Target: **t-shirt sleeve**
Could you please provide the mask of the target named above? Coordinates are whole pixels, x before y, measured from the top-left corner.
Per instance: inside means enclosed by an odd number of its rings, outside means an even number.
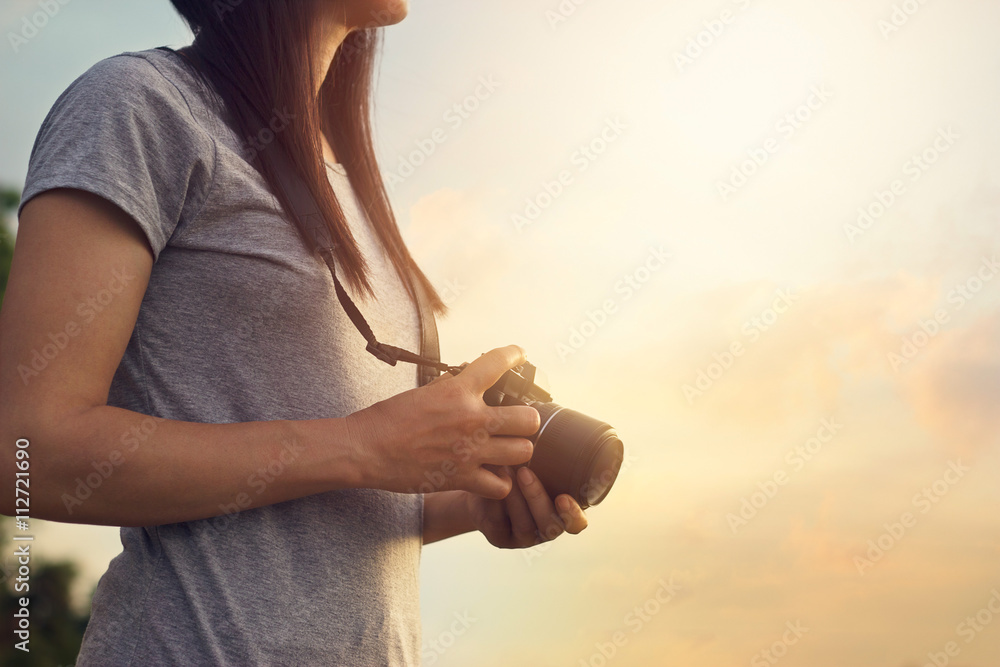
[[[114,203],[132,217],[146,235],[156,259],[180,224],[197,214],[210,189],[214,172],[216,148],[213,140],[198,123],[181,92],[150,62],[139,56],[121,55],[100,61],[75,81],[56,101],[39,130],[31,154],[21,207],[36,195],[54,188],[73,188],[91,192]]]

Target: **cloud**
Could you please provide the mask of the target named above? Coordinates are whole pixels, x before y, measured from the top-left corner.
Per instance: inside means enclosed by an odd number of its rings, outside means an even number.
[[[967,327],[945,331],[927,347],[923,356],[914,359],[912,371],[900,379],[914,410],[914,416],[917,421],[935,434],[945,448],[958,454],[972,455],[1000,444],[1000,366],[1000,310],[978,319]]]
[[[420,198],[409,210],[409,224],[405,231],[410,249],[427,274],[438,281],[459,280],[470,283],[493,278],[504,272],[510,261],[509,243],[501,242],[507,234],[487,212],[496,193],[479,190],[464,191],[451,188],[442,188]]]

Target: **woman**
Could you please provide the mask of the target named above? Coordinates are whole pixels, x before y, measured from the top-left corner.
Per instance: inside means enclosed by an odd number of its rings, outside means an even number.
[[[172,0],[197,35],[193,46],[178,52],[162,48],[117,56],[96,64],[61,95],[38,133],[23,197],[16,251],[1,317],[3,476],[15,479],[14,440],[29,441],[32,517],[121,527],[123,549],[99,584],[78,665],[410,665],[419,663],[418,563],[421,545],[476,529],[498,547],[526,547],[587,526],[582,510],[568,495],[552,501],[530,470],[509,468],[528,460],[539,414],[529,407],[487,407],[481,393],[525,356],[515,345],[491,351],[459,373],[419,387],[414,365],[388,366],[365,352],[363,341],[337,301],[330,274],[293,223],[269,148],[282,148],[320,205],[336,247],[337,271],[374,330],[387,341],[411,350],[419,346],[418,290],[440,311],[442,305],[406,250],[396,226],[374,158],[369,127],[369,93],[378,28],[404,19],[407,3],[397,0]],[[4,513],[14,514],[13,499],[4,499]]]

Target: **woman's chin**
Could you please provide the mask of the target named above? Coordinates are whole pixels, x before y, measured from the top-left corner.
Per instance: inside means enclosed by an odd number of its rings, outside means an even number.
[[[352,23],[361,28],[389,26],[399,23],[407,17],[409,6],[408,0],[364,0],[351,5],[356,17]]]

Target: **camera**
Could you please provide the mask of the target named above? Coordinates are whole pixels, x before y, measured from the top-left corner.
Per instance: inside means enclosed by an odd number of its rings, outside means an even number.
[[[533,457],[526,465],[533,471],[553,498],[564,493],[571,495],[584,508],[599,504],[608,494],[618,475],[624,456],[623,444],[612,427],[608,424],[553,402],[550,394],[534,383],[536,367],[528,362],[507,371],[497,382],[484,393],[484,401],[492,406],[527,405],[536,409],[541,417],[539,429],[530,439],[534,445]]]

